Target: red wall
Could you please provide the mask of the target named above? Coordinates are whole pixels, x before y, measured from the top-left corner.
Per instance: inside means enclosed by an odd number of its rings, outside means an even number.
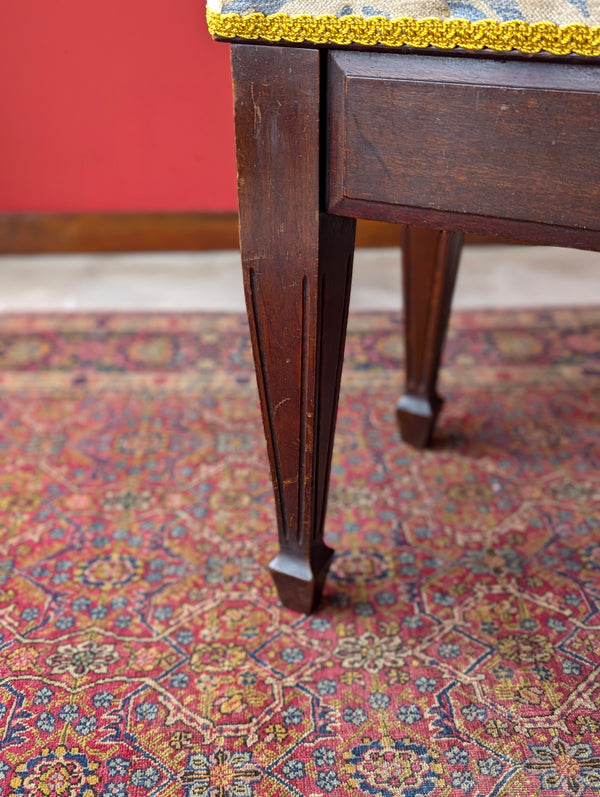
[[[228,45],[213,42],[206,31],[203,0],[2,0],[0,34],[0,212],[171,211],[228,211],[236,208],[231,89]]]

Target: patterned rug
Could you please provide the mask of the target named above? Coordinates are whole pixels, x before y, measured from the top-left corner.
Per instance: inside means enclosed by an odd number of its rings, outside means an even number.
[[[393,409],[401,384],[400,318],[384,313],[351,316],[326,535],[337,551],[320,611],[308,618],[280,608],[265,567],[275,551],[275,519],[245,318],[229,315],[0,316],[0,795],[245,797],[347,795],[460,797],[598,795],[600,784],[600,319],[599,308],[557,311],[456,313],[452,320],[442,387],[447,399],[433,451],[418,453],[398,442]]]

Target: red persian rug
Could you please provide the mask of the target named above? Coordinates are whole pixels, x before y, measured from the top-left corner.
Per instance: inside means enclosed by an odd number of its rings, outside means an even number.
[[[275,550],[275,517],[245,320],[241,316],[157,315],[16,316],[0,317],[0,794],[81,797],[138,796],[235,797],[376,795],[380,797],[598,796],[600,778],[600,309],[457,314],[452,319],[442,386],[447,399],[434,449],[420,454],[398,442],[393,408],[401,387],[400,318],[383,313],[351,317],[326,534],[337,551],[320,611],[308,618],[280,608],[265,567]]]

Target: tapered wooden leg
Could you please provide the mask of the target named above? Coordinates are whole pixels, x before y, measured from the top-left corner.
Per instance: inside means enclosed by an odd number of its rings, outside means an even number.
[[[354,220],[330,216],[320,211],[321,141],[319,126],[321,84],[321,54],[318,50],[242,45],[232,47],[241,243],[247,307],[278,516],[280,552],[269,565],[283,604],[306,614],[316,608],[333,552],[322,539],[346,327],[355,231]]]
[[[443,402],[436,389],[440,361],[448,324],[453,293],[463,240],[463,234],[410,226],[404,231],[403,250],[403,281],[405,324],[406,373],[406,392],[397,403],[397,416],[402,440],[418,448],[425,448],[431,441],[436,421]]]

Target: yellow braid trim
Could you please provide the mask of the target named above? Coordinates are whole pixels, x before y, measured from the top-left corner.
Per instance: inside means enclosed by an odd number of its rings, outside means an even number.
[[[561,27],[549,22],[528,23],[518,20],[503,22],[483,20],[474,23],[460,19],[442,20],[434,18],[418,20],[410,18],[389,19],[380,16],[366,18],[354,15],[339,17],[331,15],[312,16],[305,14],[292,16],[281,13],[266,16],[260,13],[244,15],[229,13],[223,14],[207,9],[207,23],[212,35],[227,38],[259,39],[297,43],[304,42],[319,44],[405,46],[450,49],[457,47],[473,50],[487,48],[503,52],[514,50],[529,54],[545,51],[557,55],[577,54],[587,56],[600,56],[600,27],[589,27],[582,24],[573,24]]]

